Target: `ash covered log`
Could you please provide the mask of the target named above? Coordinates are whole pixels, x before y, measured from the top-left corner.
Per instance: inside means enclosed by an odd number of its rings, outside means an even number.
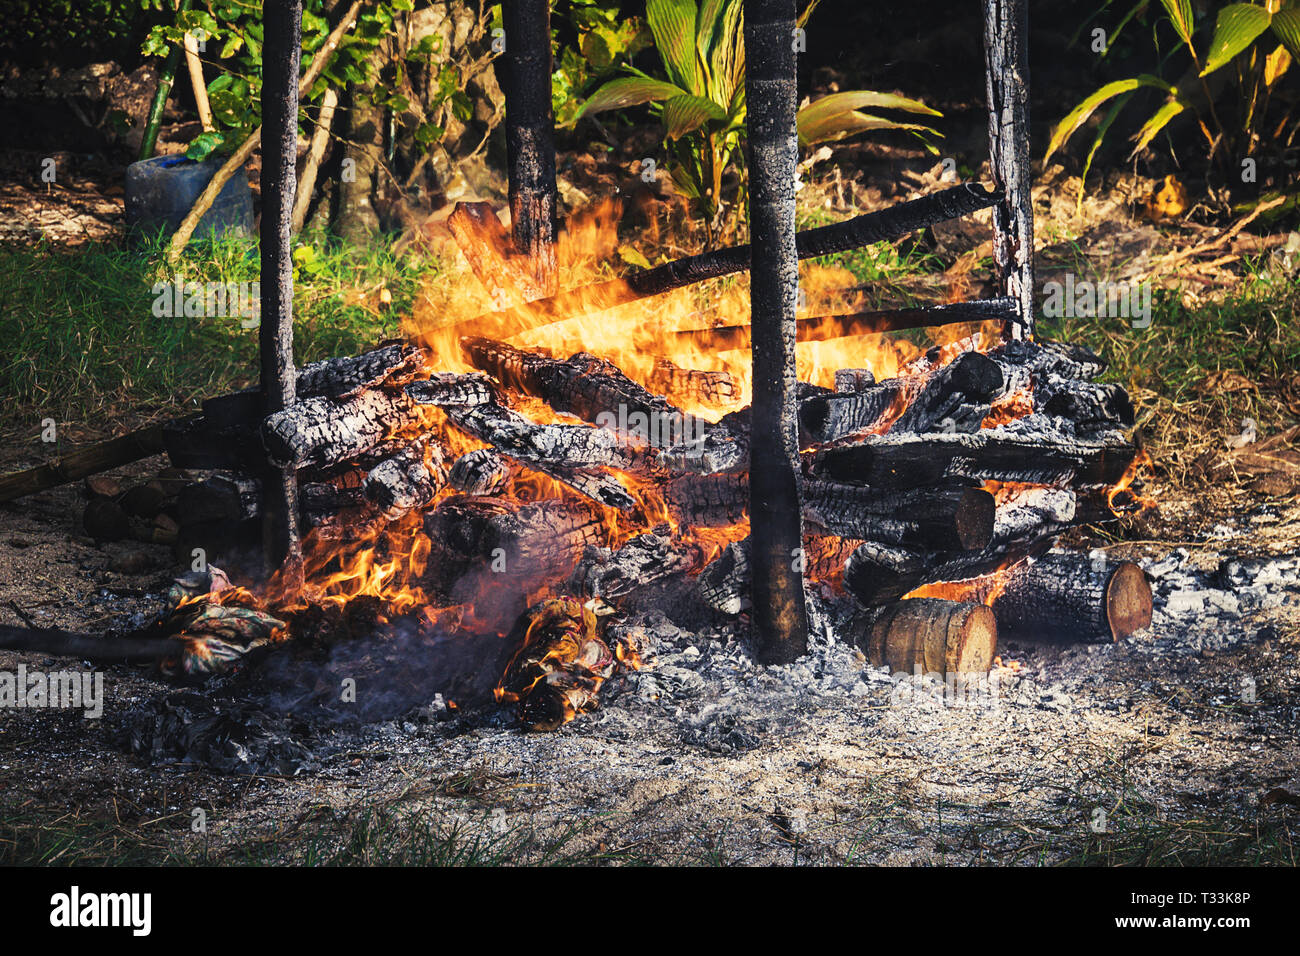
[[[988,353],[990,357],[1002,363],[1024,367],[1036,375],[1050,374],[1065,378],[1092,379],[1103,373],[1107,367],[1106,361],[1084,345],[1044,340],[1012,340],[999,345]]]
[[[1152,617],[1152,592],[1143,570],[1131,562],[1107,563],[1082,553],[1052,552],[1009,569],[1000,594],[993,599],[992,609],[1004,634],[1010,637],[1100,643],[1122,641],[1150,625]]]
[[[611,362],[586,353],[579,353],[561,361],[541,352],[521,350],[502,343],[480,338],[467,338],[461,342],[469,359],[477,368],[490,373],[507,387],[544,400],[555,410],[569,412],[587,421],[630,434],[644,442],[659,445],[668,445],[703,432],[704,423],[674,407],[663,397],[652,393],[630,378]]]
[[[800,403],[799,417],[800,431],[808,442],[829,442],[876,428],[904,409],[922,385],[919,381],[893,379],[849,392],[812,397]]]
[[[963,352],[933,374],[899,417],[890,427],[890,432],[928,432],[946,418],[954,415],[963,404],[989,402],[1005,387],[1005,379],[998,364],[980,352]]]
[[[359,355],[328,359],[304,365],[297,373],[296,395],[298,399],[317,397],[347,399],[383,384],[400,384],[413,378],[425,364],[426,358],[421,349],[410,343],[397,341]]]
[[[569,575],[587,546],[607,546],[609,527],[599,509],[583,502],[552,499],[513,506],[491,498],[454,497],[424,515],[425,532],[432,541],[460,560],[462,566],[450,569],[454,578],[472,566],[487,566],[503,574],[528,579],[559,580]],[[431,568],[432,573],[437,574],[444,569]]]
[[[975,434],[943,433],[872,436],[860,442],[824,449],[813,454],[810,467],[814,475],[880,488],[904,488],[936,484],[946,479],[999,480],[1051,485],[1070,484],[1114,484],[1123,476],[1136,455],[1136,447],[1123,440],[1104,442],[1071,440],[1059,435],[1016,434],[1005,428],[983,430]]]
[[[271,462],[283,467],[326,466],[353,458],[369,450],[401,428],[418,424],[422,415],[418,406],[403,393],[372,388],[340,404],[326,398],[310,398],[292,405],[267,417],[261,427],[262,441]]]
[[[873,666],[887,666],[895,672],[928,675],[982,674],[988,672],[994,659],[998,642],[998,623],[993,612],[984,605],[923,598],[901,601],[883,609],[864,634],[854,636]]]
[[[806,519],[828,532],[846,537],[919,548],[930,551],[974,551],[986,547],[992,541],[995,519],[994,497],[984,490],[966,487],[934,487],[892,492],[816,480],[806,482],[804,490],[804,513]]]
[[[383,461],[371,469],[364,482],[364,495],[390,522],[430,503],[446,482],[441,453],[435,445],[425,439],[413,443],[396,455]]]
[[[575,590],[584,597],[599,597],[612,601],[625,597],[651,584],[674,575],[692,572],[702,565],[705,556],[699,546],[687,541],[676,541],[667,534],[647,533],[636,536],[616,551],[599,548],[587,548],[570,582]]]
[[[701,597],[709,606],[723,614],[734,616],[751,606],[750,540],[746,537],[743,541],[730,543],[697,577],[697,586]]]
[[[501,401],[498,390],[484,374],[433,373],[429,378],[416,381],[406,386],[405,393],[418,404],[445,407],[473,406]]]
[[[1035,408],[1050,416],[1066,419],[1073,425],[1076,433],[1084,436],[1110,430],[1131,428],[1135,420],[1135,409],[1124,387],[1113,383],[1104,384],[1059,377],[1049,373],[1036,379],[1034,390]]]
[[[870,368],[848,368],[836,370],[834,380],[835,384],[834,391],[838,394],[850,394],[858,392],[877,384],[874,374]]]
[[[460,456],[453,464],[448,477],[448,484],[453,488],[465,494],[473,496],[490,495],[500,491],[509,477],[510,469],[504,460],[492,449],[477,449]]]

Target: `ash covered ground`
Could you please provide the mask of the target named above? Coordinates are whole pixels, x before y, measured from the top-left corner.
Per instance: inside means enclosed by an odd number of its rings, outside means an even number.
[[[265,659],[248,673],[186,689],[133,666],[107,668],[103,718],[86,721],[78,710],[0,710],[0,854],[8,857],[195,861],[392,860],[374,821],[398,821],[394,844],[419,828],[439,849],[470,844],[500,861],[950,864],[1088,862],[1289,862],[1300,798],[1296,648],[1300,641],[1300,510],[1292,498],[1266,500],[1221,489],[1200,498],[1169,496],[1155,515],[1117,541],[1079,536],[1063,543],[1138,562],[1151,577],[1156,609],[1152,627],[1122,646],[1003,643],[995,693],[954,700],[933,680],[904,683],[819,627],[808,657],[789,667],[765,668],[753,663],[744,622],[702,617],[685,583],[647,596],[622,624],[644,633],[645,667],[607,682],[600,709],[552,733],[522,733],[508,707],[457,709],[422,689],[426,676],[399,642],[357,641],[324,660]],[[168,550],[134,545],[96,546],[75,528],[77,490],[67,487],[1,509],[0,603],[15,602],[39,622],[80,629],[106,628],[155,613],[176,565]],[[357,699],[373,691],[369,711],[321,705],[318,690],[348,672],[364,673]],[[0,670],[87,668],[85,663],[0,651]],[[374,845],[355,852],[358,831],[370,828]]]

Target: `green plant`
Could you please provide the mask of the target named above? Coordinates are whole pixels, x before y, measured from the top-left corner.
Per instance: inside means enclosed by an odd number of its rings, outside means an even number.
[[[261,123],[262,43],[262,3],[257,0],[212,0],[175,14],[174,21],[152,27],[140,48],[148,56],[166,56],[189,32],[204,43],[203,64],[218,74],[206,84],[216,129],[200,134],[191,142],[186,156],[196,160],[239,144]],[[370,56],[384,39],[395,34],[395,16],[414,10],[412,0],[382,0],[364,5],[353,28],[345,36],[331,62],[303,100],[303,106],[318,101],[328,87],[367,89],[366,96],[376,104],[401,113],[410,109],[410,100],[400,91],[405,63],[397,62],[392,78],[376,77]],[[302,19],[302,59],[304,68],[325,42],[331,28],[326,0],[305,0]],[[437,76],[438,104],[448,103],[453,109],[468,110],[463,92],[457,99],[456,77]],[[437,51],[437,39],[429,36],[407,54],[409,62],[430,62]],[[431,123],[417,133],[417,139],[426,146],[441,136],[441,127]],[[138,0],[144,9],[172,11],[172,0]]]
[[[633,67],[626,68],[633,76],[611,80],[597,89],[574,116],[573,121],[597,113],[648,103],[663,125],[671,178],[676,189],[696,204],[712,237],[729,205],[738,205],[745,192],[743,168],[736,184],[737,199],[731,203],[723,199],[724,177],[738,164],[747,115],[742,0],[647,0],[647,20],[667,79],[659,79]],[[865,108],[890,109],[939,116],[938,112],[917,101],[900,96],[864,91],[829,94],[798,111],[799,140],[803,146],[840,139],[870,130],[899,129],[922,135],[938,135],[931,127],[895,121],[861,112]],[[812,0],[800,16],[797,24],[802,28],[819,0]]]
[[[1190,56],[1191,68],[1176,85],[1151,72],[1107,83],[1079,103],[1054,129],[1044,160],[1050,159],[1102,104],[1115,100],[1097,128],[1083,171],[1084,180],[1098,151],[1119,114],[1138,90],[1146,88],[1165,93],[1165,99],[1135,134],[1131,158],[1144,151],[1169,124],[1184,113],[1193,114],[1209,147],[1209,157],[1232,155],[1248,156],[1254,150],[1271,92],[1290,66],[1292,57],[1300,56],[1300,10],[1287,0],[1265,0],[1265,4],[1233,3],[1220,8],[1208,45],[1198,45],[1197,35],[1208,17],[1198,22],[1191,0],[1159,0],[1166,14],[1156,22],[1171,24],[1180,48]],[[1209,78],[1217,73],[1216,80],[1233,73],[1238,94],[1237,125],[1222,122]],[[1269,34],[1277,44],[1270,53],[1256,45]],[[1124,24],[1150,1],[1142,0],[1124,20]],[[1238,69],[1219,73],[1231,64]]]
[[[559,42],[552,84],[552,104],[556,125],[571,125],[581,108],[584,96],[596,84],[610,76],[653,42],[649,28],[642,18],[622,15],[619,0],[568,0],[563,17],[573,35],[572,42]],[[552,30],[558,38],[560,30]]]

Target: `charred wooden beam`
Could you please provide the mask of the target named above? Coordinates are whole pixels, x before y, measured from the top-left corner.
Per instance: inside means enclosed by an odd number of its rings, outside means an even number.
[[[927,432],[944,420],[953,418],[964,404],[973,403],[977,404],[989,401],[1004,388],[1005,380],[999,365],[981,353],[972,351],[961,354],[932,374],[903,412],[890,426],[890,433]]]
[[[794,43],[796,13],[794,0],[747,0],[744,29],[748,60],[746,79],[750,184],[752,354],[753,382],[750,484],[752,603],[760,659],[771,664],[789,663],[806,653],[808,624],[802,569],[796,560],[802,549],[795,316],[798,292],[798,262],[795,216],[795,186],[798,149],[796,126],[797,94]]]
[[[471,406],[500,401],[499,389],[482,373],[461,374],[453,373],[434,373],[427,378],[416,381],[406,386],[405,393],[418,404],[442,407]]]
[[[494,494],[502,488],[509,477],[510,469],[504,460],[492,449],[477,449],[461,456],[452,464],[447,483],[453,488],[467,495],[478,496]]]
[[[1001,298],[890,310],[878,310],[798,318],[796,338],[800,342],[827,341],[847,337],[994,320],[1009,320],[1018,315],[1016,300]],[[678,331],[673,337],[719,351],[748,349],[751,344],[750,326],[738,325],[705,329]]]
[[[446,482],[441,453],[436,445],[423,439],[409,445],[399,453],[381,462],[371,469],[364,482],[364,495],[390,522],[431,503]]]
[[[1083,553],[1051,552],[1033,561],[1026,561],[1009,570],[992,607],[1002,631],[1009,637],[1099,643],[1122,641],[1150,625],[1152,617],[1152,592],[1143,570],[1131,562],[1108,563]]]
[[[509,192],[515,250],[530,259],[536,286],[547,295],[555,293],[557,279],[555,229],[557,195],[555,150],[551,100],[551,63],[550,0],[507,0],[502,7],[502,19],[505,35],[505,52],[500,61],[500,78],[506,104],[506,141]]]
[[[984,490],[966,487],[942,487],[890,492],[824,481],[808,481],[804,489],[804,516],[811,522],[828,532],[846,537],[919,548],[930,551],[974,551],[986,547],[993,538],[995,519],[994,497]]]
[[[609,467],[625,469],[634,467],[640,458],[634,449],[612,430],[584,425],[534,423],[513,410],[494,404],[448,409],[448,416],[456,426],[490,445],[498,454],[531,465],[555,465],[572,468]]]
[[[707,475],[687,474],[673,478],[664,487],[664,499],[674,518],[684,526],[704,528],[727,527],[747,520],[749,516],[749,479],[746,473],[720,473]]]
[[[961,554],[938,555],[913,549],[867,542],[856,550],[845,565],[844,586],[863,606],[871,607],[889,604],[924,585],[939,582],[962,581],[990,574],[1030,556],[1043,553],[1050,547],[1053,538],[1049,536],[1006,544],[996,543],[980,551]]]
[[[164,448],[163,425],[152,425],[108,441],[67,453],[52,461],[34,468],[0,477],[0,502],[8,501],[54,487],[162,452]]]
[[[685,402],[721,405],[732,403],[739,398],[739,389],[731,374],[725,371],[710,371],[683,369],[666,359],[661,358],[656,361],[650,380],[650,387],[672,402]]]
[[[542,399],[558,411],[570,412],[588,421],[629,435],[647,444],[666,445],[703,432],[704,423],[695,417],[682,412],[661,396],[652,393],[630,378],[611,362],[586,353],[579,353],[561,361],[541,352],[518,349],[503,343],[479,338],[467,338],[461,342],[472,365],[491,374],[508,388]]]
[[[273,416],[293,407],[297,390],[293,351],[293,316],[292,209],[296,188],[296,176],[302,0],[268,0],[264,8],[262,112],[263,120],[261,190],[263,205],[261,224],[261,318],[260,325],[261,387],[266,415]],[[264,550],[268,573],[279,571],[291,591],[301,584],[301,559],[295,462],[280,462],[268,470],[263,481],[264,507]]]
[[[268,416],[260,428],[262,441],[270,461],[281,468],[333,465],[355,457],[371,449],[402,428],[417,425],[421,414],[417,405],[402,392],[371,389],[341,403],[325,398],[311,398],[293,404]]]
[[[858,443],[819,450],[811,456],[811,471],[818,476],[879,488],[904,488],[936,484],[946,479],[996,480],[1055,485],[1068,484],[1114,484],[1123,476],[1136,454],[1136,447],[1124,441],[1105,442],[1075,441],[1031,434],[1008,434],[1002,429],[986,429],[975,434],[876,435]]]
[[[599,548],[588,548],[572,577],[572,586],[583,597],[599,597],[613,602],[665,578],[694,571],[703,564],[704,554],[700,547],[688,541],[675,540],[666,535],[647,533],[636,536],[616,551]]]
[[[452,327],[470,334],[500,338],[618,306],[707,280],[744,271],[750,267],[751,253],[747,244],[691,256],[631,275],[563,293],[506,311],[489,313],[463,320]],[[958,218],[994,205],[1002,195],[968,183],[839,223],[797,233],[797,254],[800,259],[820,257],[882,241],[898,239],[936,223]]]
[[[1029,139],[1028,0],[984,0],[984,38],[990,160],[994,181],[1003,194],[993,211],[995,269],[1002,294],[1018,301],[1018,317],[1008,330],[1010,339],[1032,339],[1034,328],[1034,237],[1031,189],[1033,178]]]

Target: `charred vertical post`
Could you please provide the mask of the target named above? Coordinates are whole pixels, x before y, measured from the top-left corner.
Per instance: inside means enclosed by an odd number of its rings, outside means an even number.
[[[505,96],[508,176],[513,238],[516,251],[528,257],[536,280],[544,295],[553,295],[557,289],[555,226],[557,189],[553,123],[551,104],[551,52],[549,0],[507,0],[501,5],[506,46],[499,75]]]
[[[264,5],[263,90],[263,161],[261,175],[263,209],[260,231],[261,281],[260,365],[261,387],[267,416],[282,411],[295,402],[296,376],[293,358],[291,224],[296,182],[298,95],[301,37],[302,0],[267,0]],[[264,486],[264,547],[268,574],[278,570],[291,586],[301,569],[296,474],[292,466],[282,469],[270,466]]]
[[[996,186],[1004,191],[1004,199],[994,207],[994,255],[1000,294],[1018,301],[1018,319],[1008,325],[1009,338],[1032,338],[1034,318],[1032,179],[1028,132],[1028,0],[984,0],[985,26],[986,80],[989,115],[990,164]]]
[[[747,55],[748,136],[750,153],[751,291],[753,385],[752,416],[752,461],[750,484],[752,603],[762,659],[769,663],[788,663],[806,652],[807,620],[803,583],[796,382],[796,307],[798,276],[795,212],[795,183],[798,152],[796,124],[795,0],[745,0],[745,32]]]

